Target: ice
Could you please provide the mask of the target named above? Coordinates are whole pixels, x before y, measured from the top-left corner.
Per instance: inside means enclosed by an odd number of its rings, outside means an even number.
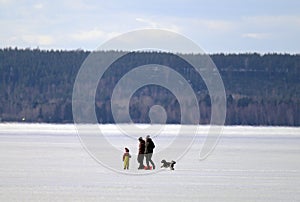
[[[174,171],[164,169],[154,174],[149,171],[142,170],[137,172],[149,175],[128,175],[130,171],[115,172],[104,167],[92,158],[84,148],[79,139],[74,125],[28,124],[7,123],[0,126],[0,201],[231,201],[300,201],[300,128],[292,127],[268,127],[228,126],[224,127],[222,136],[215,149],[207,158],[202,161],[198,160],[200,150],[209,126],[202,126],[191,149],[176,163]],[[134,155],[137,150],[137,141],[129,141],[120,133],[115,125],[105,125],[101,126],[114,146],[119,148],[120,156],[119,163],[121,169],[122,146],[129,146]],[[167,148],[179,126],[170,125],[165,135],[153,138],[157,146],[157,150]],[[132,157],[130,169],[136,170],[136,159]],[[154,152],[154,160],[159,168],[161,158],[157,159]],[[174,149],[183,149],[181,148],[170,148],[170,152]],[[185,138],[189,138],[188,132]]]

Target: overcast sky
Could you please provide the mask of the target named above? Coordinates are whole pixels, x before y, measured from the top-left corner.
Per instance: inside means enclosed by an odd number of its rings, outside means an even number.
[[[0,48],[10,47],[52,49],[82,49],[93,50],[110,38],[129,31],[146,28],[160,28],[177,32],[196,42],[204,51],[211,53],[223,52],[227,53],[238,52],[254,52],[265,53],[269,52],[292,53],[300,53],[300,0],[294,0],[189,0],[151,0],[147,1],[135,0],[104,0],[52,0],[46,1],[0,0],[0,24],[1,28],[0,35]]]

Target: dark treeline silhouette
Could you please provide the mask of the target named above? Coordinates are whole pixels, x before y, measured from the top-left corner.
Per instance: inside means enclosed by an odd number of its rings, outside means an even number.
[[[16,121],[62,123],[72,122],[72,95],[73,85],[79,68],[90,52],[81,50],[67,51],[28,49],[6,48],[0,50],[0,121]],[[227,110],[226,125],[277,125],[300,126],[300,55],[280,54],[263,54],[250,53],[248,54],[216,54],[210,55],[219,70],[224,83],[227,97]],[[138,66],[151,63],[169,66],[179,72],[185,79],[191,83],[198,100],[201,118],[200,124],[210,124],[211,100],[204,82],[191,66],[179,57],[168,53],[148,52],[141,52],[137,53],[129,53],[112,64],[100,80],[96,94],[95,107],[99,123],[115,123],[112,115],[110,99],[114,88],[121,77],[131,69]],[[147,85],[135,92],[130,101],[129,109],[132,120],[137,123],[150,123],[149,110],[153,105],[160,105],[164,107],[167,114],[167,123],[180,123],[180,108],[177,98],[168,90],[156,85]],[[109,56],[117,52],[111,51],[99,53]],[[202,57],[199,55],[189,55],[189,57]]]

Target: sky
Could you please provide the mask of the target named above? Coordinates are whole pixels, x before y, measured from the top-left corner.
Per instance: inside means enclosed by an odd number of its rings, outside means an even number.
[[[0,48],[12,47],[25,48],[55,49],[70,50],[77,49],[94,50],[109,39],[130,31],[149,28],[163,29],[176,32],[192,40],[207,53],[243,53],[247,52],[270,53],[276,52],[281,53],[300,53],[300,0],[294,0],[175,0],[153,0],[149,1],[135,0],[118,1],[114,0],[54,0],[48,1],[36,0],[0,0]]]

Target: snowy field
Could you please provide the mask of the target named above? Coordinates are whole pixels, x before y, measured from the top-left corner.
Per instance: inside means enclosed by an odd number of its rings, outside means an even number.
[[[70,125],[24,124],[0,124],[0,201],[223,201],[233,202],[238,201],[300,201],[300,128],[276,127],[225,127],[220,140],[214,151],[204,160],[198,161],[199,152],[205,136],[200,133],[205,133],[207,126],[203,127],[190,150],[184,157],[177,162],[174,171],[159,169],[160,159],[155,158],[155,152],[153,157],[158,168],[155,172],[142,170],[137,172],[150,175],[128,175],[127,171],[122,171],[122,155],[124,146],[130,147],[132,154],[136,154],[138,141],[127,142],[110,124],[102,127],[112,134],[112,141],[115,146],[120,148],[119,155],[120,172],[115,172],[102,166],[90,156],[81,144],[74,126]],[[157,146],[155,151],[166,148],[172,138],[172,130],[168,135],[160,137],[152,137]],[[136,170],[137,166],[135,155],[130,162],[130,170]],[[183,149],[178,147],[173,149]]]

